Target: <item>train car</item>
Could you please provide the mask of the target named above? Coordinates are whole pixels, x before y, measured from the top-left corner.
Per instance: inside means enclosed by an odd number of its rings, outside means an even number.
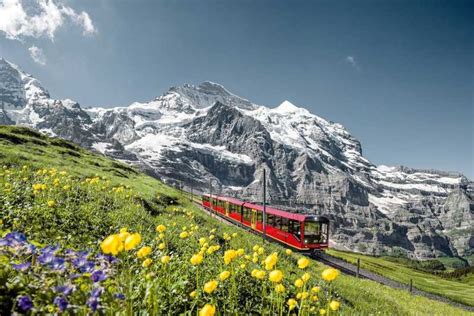
[[[266,223],[266,235],[271,238],[281,243],[300,251],[309,251],[327,248],[329,239],[329,221],[327,217],[314,215],[293,213],[280,210],[270,207],[266,207],[267,220]],[[263,206],[246,202],[233,198],[204,194],[202,197],[202,205],[219,215],[259,233],[263,234]]]

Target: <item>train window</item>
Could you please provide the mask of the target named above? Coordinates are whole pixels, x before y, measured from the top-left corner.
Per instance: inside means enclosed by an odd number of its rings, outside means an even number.
[[[268,214],[266,214],[267,220],[267,225],[272,226],[274,226],[274,215],[266,213]]]
[[[202,198],[203,202],[209,202],[209,197],[207,196],[203,196]]]
[[[246,207],[244,207],[244,213],[243,211],[244,215],[244,220],[249,221],[250,221],[251,215],[251,209],[250,209]]]
[[[274,216],[274,224],[273,226],[278,229],[282,228],[281,227],[281,224],[282,218],[279,216]]]
[[[288,228],[288,232],[294,235],[299,239],[300,237],[300,222],[295,220],[289,220]]]
[[[322,225],[326,226],[326,225],[319,222],[312,221],[308,221],[304,223],[304,236],[305,244],[325,243],[327,239],[327,233],[326,235],[327,228],[323,227],[324,230],[322,232]]]
[[[259,211],[257,211],[257,221],[261,223],[263,223],[263,212]]]
[[[286,218],[282,218],[281,223],[281,229],[282,231],[287,232],[288,230],[288,219]]]

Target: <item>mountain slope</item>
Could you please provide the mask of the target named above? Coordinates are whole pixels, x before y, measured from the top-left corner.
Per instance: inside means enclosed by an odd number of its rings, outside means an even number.
[[[117,159],[138,165],[166,181],[178,181],[190,188],[206,191],[212,178],[215,189],[227,195],[236,195],[249,200],[260,200],[262,195],[262,176],[264,168],[268,175],[268,195],[270,203],[298,211],[305,210],[329,215],[333,222],[333,241],[335,246],[373,254],[388,253],[396,254],[403,253],[416,259],[443,255],[466,256],[473,254],[474,244],[473,229],[474,225],[473,182],[460,174],[429,170],[416,170],[404,167],[376,166],[363,157],[361,144],[342,125],[328,121],[286,101],[274,109],[254,104],[233,94],[219,84],[206,82],[196,86],[187,84],[181,87],[174,87],[152,101],[113,109],[97,108],[82,110],[78,104],[69,100],[53,100],[37,81],[9,62],[2,60],[0,70],[2,107],[0,117],[7,124],[25,125],[68,139]]]

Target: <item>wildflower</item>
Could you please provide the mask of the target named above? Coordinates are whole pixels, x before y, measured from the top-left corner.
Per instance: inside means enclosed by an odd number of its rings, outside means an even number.
[[[28,295],[24,295],[18,299],[18,305],[23,312],[27,312],[33,307],[33,303]]]
[[[260,270],[256,272],[255,277],[256,278],[262,280],[264,279],[266,274],[265,271],[261,270]]]
[[[98,304],[98,298],[96,297],[90,296],[86,303],[86,305],[93,311],[91,312],[95,312],[97,310]]]
[[[220,280],[223,281],[224,281],[229,278],[230,274],[230,272],[228,271],[224,271],[220,273],[219,276]]]
[[[340,305],[341,304],[337,301],[334,300],[330,302],[329,306],[331,310],[335,311],[339,309]]]
[[[206,283],[205,283],[204,287],[204,291],[209,294],[210,294],[217,288],[218,282],[216,280],[212,280]]]
[[[254,257],[252,260],[253,263],[257,263],[258,261],[258,257]]]
[[[327,268],[322,272],[321,276],[325,281],[330,282],[336,279],[339,275],[339,270],[332,268]]]
[[[141,241],[141,236],[139,233],[136,233],[132,234],[125,239],[124,244],[125,250],[130,250],[135,248]]]
[[[321,315],[325,315],[326,314],[326,310],[325,309],[321,309],[320,311],[319,309],[319,314]]]
[[[185,231],[184,231],[180,233],[179,237],[182,239],[184,239],[188,237],[190,235]]]
[[[300,296],[302,300],[306,299],[309,295],[309,293],[305,291],[300,293],[302,295]]]
[[[312,295],[311,297],[311,301],[315,302],[319,300],[318,299],[317,295]]]
[[[304,282],[307,282],[311,277],[312,276],[308,273],[304,273],[301,278]]]
[[[245,250],[241,248],[237,250],[237,255],[240,256],[244,255],[245,251]]]
[[[206,242],[206,238],[202,237],[199,239],[199,244],[202,245],[204,245]]]
[[[165,249],[166,245],[165,243],[160,243],[158,246],[159,250],[161,250]]]
[[[106,279],[107,277],[107,276],[104,271],[100,270],[96,270],[91,274],[91,278],[94,283],[102,281]]]
[[[152,249],[152,248],[148,246],[145,246],[141,248],[137,253],[137,257],[140,258],[144,258],[146,257],[151,253]]]
[[[158,239],[164,239],[165,235],[162,233],[161,232],[158,236]]]
[[[164,233],[166,230],[166,226],[165,226],[161,224],[156,227],[156,231],[159,233]]]
[[[278,293],[282,293],[286,290],[285,289],[284,285],[280,284],[277,284],[275,287],[275,291]]]
[[[259,247],[257,251],[259,253],[257,254],[261,254],[260,255],[264,253],[264,248],[263,247]]]
[[[266,270],[270,270],[273,269],[276,264],[278,259],[277,254],[276,252],[268,256],[267,257],[264,262],[265,264],[265,268]]]
[[[292,250],[290,249],[286,249],[285,253],[288,255],[291,255],[292,254]]]
[[[170,259],[170,257],[166,255],[167,256],[163,256],[161,257],[161,261],[164,265],[165,264],[169,263]]]
[[[56,204],[57,203],[53,200],[48,200],[47,203],[48,207],[54,207]]]
[[[299,279],[297,279],[294,283],[294,284],[297,288],[301,288],[304,284],[303,280]]]
[[[238,234],[237,233],[233,233],[232,236],[233,238],[237,237]]]
[[[199,254],[198,254],[191,256],[190,262],[194,265],[199,265],[203,260],[203,256]]]
[[[259,248],[259,246],[258,245],[254,245],[252,249],[253,249],[254,252],[257,252]]]
[[[214,316],[215,314],[215,306],[210,304],[206,304],[199,312],[199,316]]]
[[[299,268],[302,269],[304,269],[309,265],[310,261],[306,258],[305,257],[301,257],[298,261],[297,263]]]
[[[66,310],[69,303],[68,303],[67,299],[62,296],[59,296],[54,299],[54,304],[58,306],[59,310],[62,312]]]
[[[195,298],[197,296],[197,292],[196,291],[192,291],[189,295],[191,298]]]
[[[292,310],[296,307],[297,303],[298,302],[294,299],[292,298],[287,301],[287,304],[289,307],[290,312]]]
[[[241,269],[245,269],[246,267],[246,265],[245,264],[241,264],[240,267]]]
[[[57,286],[55,289],[55,291],[62,294],[66,296],[70,295],[75,289],[75,286],[71,285],[65,285],[61,286]]]
[[[12,266],[15,270],[19,271],[24,272],[30,267],[31,263],[30,262],[26,262],[24,263],[16,264],[12,264]]]
[[[125,295],[122,293],[117,293],[114,295],[114,299],[115,298],[119,300],[125,300]]]
[[[119,235],[115,234],[107,237],[101,244],[101,248],[104,253],[107,254],[117,255],[122,249],[123,247],[121,239]]]
[[[235,258],[237,257],[237,252],[234,250],[230,249],[230,250],[225,251],[224,256],[224,263],[227,265]]]
[[[273,270],[269,275],[269,279],[271,282],[278,283],[283,279],[283,273],[279,270]]]
[[[311,291],[313,293],[318,293],[320,291],[320,287],[318,286],[316,286],[312,288]]]
[[[151,265],[152,261],[152,259],[148,258],[147,259],[143,261],[142,265],[143,267],[147,267]]]

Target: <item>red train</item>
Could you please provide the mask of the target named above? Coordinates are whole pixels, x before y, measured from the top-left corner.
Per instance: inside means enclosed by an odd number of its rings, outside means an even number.
[[[266,227],[266,235],[279,242],[301,251],[307,251],[327,248],[329,237],[329,219],[323,216],[311,215],[292,213],[276,209],[270,207],[266,207],[267,224]],[[202,205],[206,208],[213,210],[218,214],[223,217],[239,224],[247,227],[259,233],[263,233],[263,206],[242,201],[234,198],[217,196],[206,194],[202,196]]]

